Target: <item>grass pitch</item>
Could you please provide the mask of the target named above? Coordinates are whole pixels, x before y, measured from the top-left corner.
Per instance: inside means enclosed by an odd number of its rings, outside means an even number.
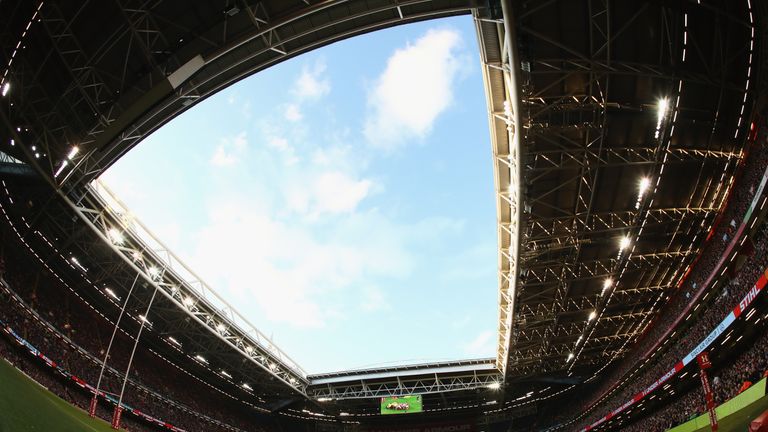
[[[3,359],[0,359],[0,432],[44,431],[69,432],[114,432],[108,423],[98,419],[92,419],[85,413],[37,384],[21,373]]]

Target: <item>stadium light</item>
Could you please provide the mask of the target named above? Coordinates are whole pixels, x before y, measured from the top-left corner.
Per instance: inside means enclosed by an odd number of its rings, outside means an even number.
[[[11,83],[7,82],[3,85],[2,90],[2,97],[5,97],[8,93],[10,89],[10,84]]]
[[[168,341],[169,340],[178,346],[179,346],[183,345],[177,340],[173,337],[168,337]]]
[[[332,401],[333,399],[329,397],[320,397],[316,400],[319,402],[325,402]]]
[[[64,160],[61,164],[57,170],[54,174],[54,176],[55,178],[59,176],[61,174],[68,164],[68,161]]]
[[[662,121],[666,115],[668,108],[668,99],[666,98],[662,98],[658,100],[657,111],[657,128],[659,127]]]
[[[149,275],[152,279],[157,279],[160,273],[158,268],[154,266],[152,266],[147,270]]]
[[[226,377],[231,379],[232,377],[231,375],[224,370],[222,370],[221,373],[223,376],[227,376]]]
[[[141,256],[140,252],[137,251],[133,251],[132,253],[132,257],[134,261],[139,261],[141,260]]]
[[[250,346],[246,346],[245,349],[246,352],[250,354],[251,353],[253,352],[253,348]]]
[[[219,333],[225,333],[227,329],[225,325],[220,323],[218,324],[217,324],[216,328]]]
[[[120,300],[120,299],[115,293],[113,290],[107,287],[106,286],[105,291],[106,293],[112,297],[118,300]]]
[[[644,177],[640,180],[639,187],[639,195],[641,196],[647,191],[650,186],[651,181],[648,177]]]
[[[500,389],[501,385],[499,382],[493,382],[489,384],[488,383],[487,388],[492,390],[496,390]]]
[[[275,370],[277,369],[277,365],[274,363],[270,363],[269,366],[270,369],[274,371]]]
[[[185,297],[183,301],[183,304],[188,307],[191,307],[194,303],[193,299],[189,297]]]
[[[79,151],[79,147],[77,146],[73,146],[70,151],[67,157],[67,159],[71,160],[77,155]]]
[[[613,280],[612,278],[608,278],[604,280],[603,287],[601,294],[602,295],[604,295],[609,288],[613,285]]]
[[[110,228],[107,233],[107,236],[113,244],[118,245],[123,245],[125,241],[125,239],[122,233],[116,228]]]
[[[242,386],[244,388],[247,390],[251,391],[252,389],[247,383],[243,383]]]
[[[597,315],[596,312],[597,311],[592,311],[588,317],[588,321],[591,321],[595,319]]]
[[[152,323],[143,315],[140,314],[139,317],[140,320],[145,323],[149,326],[152,327]]]
[[[208,364],[208,362],[205,358],[200,355],[196,355],[195,358],[201,362]]]
[[[625,236],[620,239],[619,248],[620,248],[620,252],[625,250],[625,249],[629,247],[631,241],[629,237],[627,236]]]
[[[71,256],[71,262],[84,271],[87,271],[85,267],[79,262],[77,258],[73,256],[72,258]]]
[[[573,353],[569,353],[567,359],[567,361],[569,361],[573,359],[574,358],[574,354]]]

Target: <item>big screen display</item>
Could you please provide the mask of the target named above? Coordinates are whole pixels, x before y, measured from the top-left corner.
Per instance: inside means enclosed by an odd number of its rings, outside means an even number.
[[[405,414],[422,412],[422,395],[406,395],[408,396],[392,397],[387,397],[381,398],[381,414]]]

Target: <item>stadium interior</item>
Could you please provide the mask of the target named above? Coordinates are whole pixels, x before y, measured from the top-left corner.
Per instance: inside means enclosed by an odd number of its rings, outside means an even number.
[[[764,289],[768,281],[768,190],[768,2],[757,0],[311,0],[115,1],[0,0],[0,349],[0,431],[41,430],[394,432],[651,431],[768,431],[768,303]],[[459,15],[473,18],[487,106],[491,165],[495,187],[498,246],[498,307],[486,313],[498,316],[496,357],[309,374],[219,295],[133,217],[126,206],[96,179],[151,133],[216,92],[276,64],[337,41],[399,25]]]

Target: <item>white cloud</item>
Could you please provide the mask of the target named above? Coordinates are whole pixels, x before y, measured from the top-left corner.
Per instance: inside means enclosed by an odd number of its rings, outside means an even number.
[[[472,340],[464,345],[463,349],[466,354],[473,357],[479,357],[492,356],[495,351],[495,346],[494,331],[486,330],[480,333]]]
[[[377,212],[356,213],[352,218],[340,220],[331,226],[336,227],[328,236],[310,226],[279,220],[262,197],[229,195],[219,197],[208,203],[207,225],[195,235],[193,258],[189,259],[192,267],[201,274],[239,310],[248,312],[250,317],[262,317],[257,327],[266,322],[283,324],[300,328],[322,328],[344,318],[341,307],[348,307],[349,290],[364,285],[370,278],[401,277],[410,273],[412,258],[408,250],[406,230],[381,218]],[[379,310],[387,307],[384,294],[377,287],[363,289],[360,307],[368,311]],[[361,234],[361,226],[370,232],[370,225],[378,228],[367,236]]]
[[[369,143],[377,147],[391,149],[403,144],[405,140],[425,137],[431,130],[435,119],[451,105],[453,98],[453,85],[462,66],[458,52],[462,41],[459,32],[449,29],[433,30],[428,32],[414,43],[398,50],[388,59],[386,69],[378,78],[374,87],[368,96],[369,112],[364,124],[364,133]]]
[[[369,313],[389,309],[390,306],[383,291],[376,287],[368,287],[363,290],[363,300],[361,304],[361,309]]]
[[[276,150],[282,155],[284,164],[288,166],[297,164],[300,161],[293,146],[288,143],[288,140],[282,137],[272,137],[267,141],[267,145],[271,148]]]
[[[329,79],[325,75],[326,65],[322,60],[318,60],[312,67],[304,67],[301,74],[294,84],[293,93],[300,99],[310,99],[315,100],[330,93],[331,88]]]
[[[248,145],[245,132],[243,132],[232,138],[224,138],[220,139],[218,144],[210,161],[213,166],[220,167],[228,167],[237,163]]]
[[[355,210],[358,205],[368,194],[372,183],[368,180],[356,180],[341,172],[336,171],[322,173],[315,181],[313,188],[315,204],[315,211],[318,213],[346,213]]]
[[[285,119],[292,122],[296,122],[302,120],[303,116],[299,105],[293,103],[289,103],[285,108],[284,115]]]

